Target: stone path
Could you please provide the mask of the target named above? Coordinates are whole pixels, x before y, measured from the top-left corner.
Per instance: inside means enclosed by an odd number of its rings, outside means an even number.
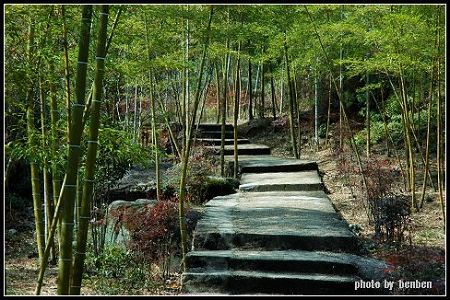
[[[189,294],[326,294],[355,294],[355,280],[368,280],[381,271],[384,266],[376,261],[358,255],[361,250],[357,239],[349,229],[348,225],[336,212],[323,190],[323,186],[316,163],[312,161],[279,158],[270,156],[270,149],[266,146],[253,144],[241,138],[238,145],[240,178],[240,185],[238,193],[214,198],[207,203],[202,217],[199,221],[194,233],[193,248],[187,255],[187,271],[182,276],[183,292]],[[221,149],[216,137],[220,134],[220,126],[210,124],[200,125],[202,142],[210,144],[213,150]],[[231,170],[234,160],[233,156],[226,156],[226,160]],[[232,155],[234,150],[232,145],[226,147],[226,154]],[[228,136],[233,127],[227,126]]]

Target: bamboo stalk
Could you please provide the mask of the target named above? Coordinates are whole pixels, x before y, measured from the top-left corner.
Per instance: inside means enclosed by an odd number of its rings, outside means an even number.
[[[225,138],[225,127],[226,123],[227,97],[227,92],[228,70],[229,72],[227,63],[229,55],[229,41],[227,38],[226,43],[225,68],[224,73],[224,86],[222,102],[221,113],[221,139],[220,154],[220,158],[221,176],[224,177],[225,175],[225,162],[224,158]]]
[[[43,280],[49,257],[51,247],[49,242],[53,239],[58,225],[61,214],[61,207],[64,190],[65,183],[67,177],[64,178],[57,201],[56,201],[54,213],[46,245],[43,255],[42,264],[40,265],[38,277],[37,285],[35,289],[35,295],[39,295],[41,291]]]
[[[52,170],[52,182],[53,202],[53,206],[56,207],[58,196],[60,193],[61,184],[60,183],[61,181],[57,163],[57,154],[59,146],[59,138],[57,125],[59,118],[59,112],[57,102],[56,93],[52,77],[49,81],[50,99],[50,112],[51,134],[51,138],[50,142],[52,162],[51,168]],[[52,62],[50,65],[50,74],[54,74],[54,66]],[[57,229],[60,233],[60,222],[58,222],[58,227]],[[58,237],[58,242],[60,241],[60,237]]]
[[[30,20],[28,35],[27,57],[29,70],[30,74],[28,84],[29,84],[26,96],[27,100],[26,121],[27,119],[27,141],[29,149],[34,149],[37,145],[34,121],[33,89],[34,68],[32,68],[33,60],[35,56],[35,47],[34,43],[35,37],[35,27],[34,20]],[[34,214],[35,222],[37,247],[40,265],[42,261],[45,245],[45,231],[43,219],[43,205],[41,197],[38,166],[34,160],[30,159],[31,182],[32,188],[32,194]]]
[[[48,158],[46,155],[44,158],[42,171],[43,173],[43,187],[44,213],[45,233],[45,237],[48,237],[49,227],[52,222],[53,208],[52,201],[50,201],[49,194],[50,193],[48,173],[49,168],[48,165]],[[45,103],[45,94],[41,75],[39,77],[39,87],[40,101],[41,107],[40,109],[41,123],[42,145],[43,149],[49,148],[47,146],[48,135],[46,128],[46,123],[45,112],[46,108]],[[50,247],[52,248],[51,257],[51,261],[54,262],[55,260],[54,242],[52,240]]]
[[[199,72],[198,83],[194,99],[193,116],[191,122],[190,130],[188,130],[188,136],[186,140],[186,147],[184,148],[182,160],[182,171],[180,179],[179,206],[179,215],[180,233],[181,241],[182,263],[182,268],[184,272],[186,269],[187,237],[186,229],[185,216],[185,209],[184,205],[186,189],[186,184],[188,163],[190,154],[190,150],[192,141],[192,134],[195,123],[195,118],[200,98],[201,81],[203,73],[207,49],[209,44],[209,35],[213,13],[213,5],[211,7],[207,29],[208,34],[205,42],[203,46],[203,52]]]
[[[61,249],[59,261],[57,293],[60,295],[69,293],[70,281],[72,266],[72,256],[73,228],[74,224],[73,211],[74,202],[76,194],[76,184],[78,172],[80,156],[80,143],[83,130],[82,125],[83,112],[85,101],[86,82],[87,64],[89,52],[90,29],[92,14],[92,5],[83,6],[81,25],[78,59],[76,85],[76,103],[72,105],[71,130],[70,128],[68,162],[66,172],[67,177],[63,195],[64,201],[64,205],[62,213],[61,232]]]
[[[293,154],[296,159],[299,159],[299,155],[298,152],[296,139],[294,127],[294,119],[295,121],[294,112],[294,93],[292,85],[290,70],[288,55],[287,41],[286,32],[284,32],[284,52],[286,67],[287,74],[287,78],[289,90],[289,118],[290,128],[291,140],[292,150]]]
[[[237,60],[235,80],[235,92],[234,111],[233,126],[234,126],[233,130],[234,140],[234,178],[238,177],[239,164],[238,159],[238,127],[237,125],[239,113],[240,91],[240,85],[239,87],[240,77],[240,41],[238,44],[237,56]]]
[[[87,154],[85,174],[79,220],[79,224],[72,278],[70,289],[70,294],[79,296],[81,287],[87,240],[87,235],[90,217],[90,209],[93,198],[93,190],[95,178],[96,160],[98,141],[98,132],[100,125],[100,106],[103,96],[103,88],[102,83],[104,75],[107,33],[107,28],[109,9],[109,5],[102,5],[100,11],[100,15],[96,56],[95,88],[94,89],[90,118],[90,122]]]

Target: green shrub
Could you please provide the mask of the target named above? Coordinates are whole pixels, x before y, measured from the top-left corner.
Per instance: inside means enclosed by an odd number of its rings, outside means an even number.
[[[135,144],[128,133],[122,130],[114,129],[105,127],[99,130],[99,141],[98,154],[96,162],[96,194],[102,196],[110,183],[123,177],[126,171],[130,169],[132,165],[137,165],[148,166],[152,163],[154,163],[154,158],[152,152],[136,143]]]
[[[141,258],[138,252],[133,252],[128,250],[123,247],[116,245],[107,245],[102,253],[97,257],[93,256],[92,251],[87,252],[86,263],[85,281],[88,281],[90,287],[97,293],[107,295],[136,294],[143,293],[146,289],[150,289],[156,284],[153,279],[149,264]]]

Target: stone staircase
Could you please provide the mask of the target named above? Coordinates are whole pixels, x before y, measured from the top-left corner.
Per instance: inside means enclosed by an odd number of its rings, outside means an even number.
[[[221,124],[199,124],[197,135],[197,142],[199,142],[207,145],[206,148],[213,150],[216,154],[220,154],[221,136]],[[270,147],[265,145],[253,144],[247,139],[239,138],[238,141],[238,155],[270,155]],[[224,155],[234,155],[234,140],[233,125],[227,124],[225,128],[225,140]]]
[[[208,202],[194,232],[193,249],[187,254],[187,271],[182,274],[182,291],[186,294],[213,294],[217,295],[238,294],[321,295],[356,294],[354,281],[369,280],[382,271],[384,265],[372,259],[360,256],[360,248],[358,240],[350,230],[347,223],[337,213],[323,190],[323,186],[316,163],[311,161],[280,158],[267,155],[271,152],[261,145],[255,145],[244,139],[240,139],[238,146],[239,156],[240,184],[239,193],[216,197]],[[202,143],[211,143],[212,149],[217,150],[217,135],[220,139],[220,125],[207,124],[199,126]],[[233,147],[231,144],[225,160],[231,169],[234,162]],[[367,294],[380,292],[364,290]],[[232,127],[227,126],[227,132],[232,132]]]

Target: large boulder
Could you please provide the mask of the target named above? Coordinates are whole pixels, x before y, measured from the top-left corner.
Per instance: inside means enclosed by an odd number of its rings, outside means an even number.
[[[142,209],[148,207],[152,207],[156,205],[157,200],[147,199],[138,199],[134,201],[117,200],[112,202],[108,207],[108,213],[106,217],[106,227],[105,244],[116,244],[126,246],[126,244],[130,239],[130,235],[128,231],[125,227],[122,221],[123,215],[125,213],[130,209],[137,210]]]
[[[145,169],[137,167],[133,167],[119,180],[112,186],[108,193],[108,198],[112,201],[117,200],[121,200],[132,201],[136,199],[143,198],[153,198],[156,194],[156,180],[155,171],[154,167]],[[165,171],[173,164],[164,162],[160,164],[161,171],[161,175],[164,175]]]

